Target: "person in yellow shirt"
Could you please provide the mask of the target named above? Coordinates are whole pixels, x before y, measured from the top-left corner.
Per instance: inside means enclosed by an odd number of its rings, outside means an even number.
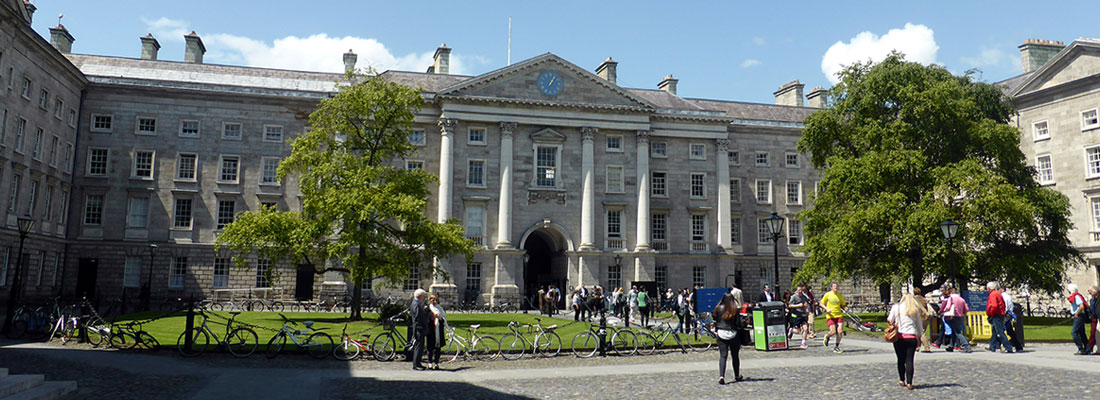
[[[844,320],[843,313],[847,308],[846,300],[839,292],[838,283],[833,282],[830,291],[823,295],[820,304],[825,310],[828,332],[823,341],[823,346],[828,347],[830,342],[830,338],[835,335],[836,339],[833,349],[834,354],[843,352],[839,347],[843,333]]]

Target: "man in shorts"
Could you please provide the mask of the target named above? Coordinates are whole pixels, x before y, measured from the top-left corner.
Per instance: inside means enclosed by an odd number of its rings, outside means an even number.
[[[800,348],[805,349],[808,347],[806,342],[809,328],[807,326],[808,316],[807,312],[810,305],[809,299],[805,294],[805,285],[800,285],[796,287],[795,292],[791,297],[788,306],[791,317],[789,337],[796,331],[800,332],[802,337]]]
[[[833,353],[841,353],[843,352],[839,347],[843,333],[843,327],[844,323],[843,312],[846,308],[846,300],[839,292],[839,288],[838,283],[832,282],[830,291],[823,295],[820,304],[825,310],[828,332],[823,341],[823,346],[828,347],[832,336],[836,335],[836,341],[833,348]]]

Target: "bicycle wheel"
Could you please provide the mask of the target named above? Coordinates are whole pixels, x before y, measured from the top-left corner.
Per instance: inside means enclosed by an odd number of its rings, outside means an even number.
[[[303,345],[306,349],[309,355],[318,359],[325,358],[333,352],[334,342],[331,336],[323,332],[318,332],[311,335]]]
[[[126,332],[114,332],[110,338],[110,345],[116,349],[123,350],[131,349],[137,345],[137,338],[132,333]]]
[[[636,335],[631,331],[625,330],[622,330],[615,332],[611,339],[613,351],[617,355],[623,356],[636,354],[637,346]]]
[[[235,329],[228,334],[226,338],[226,346],[229,352],[239,358],[249,357],[258,347],[258,336],[254,330],[246,327],[241,327]]]
[[[286,332],[281,331],[278,333],[269,340],[266,351],[265,356],[270,359],[276,357],[282,350],[286,343],[287,339]]]
[[[396,341],[391,333],[388,332],[381,335],[374,340],[371,345],[371,350],[375,359],[379,361],[390,361],[394,359],[396,354]]]
[[[501,346],[499,341],[494,338],[485,336],[483,337],[478,337],[470,350],[470,354],[474,360],[494,360],[501,352]]]
[[[103,344],[105,338],[110,336],[110,326],[98,320],[91,323],[87,326],[87,336],[89,343],[96,347],[97,347]]]
[[[517,360],[523,357],[526,350],[526,343],[521,337],[514,333],[504,336],[501,340],[501,354],[504,359],[511,360]]]
[[[536,339],[535,347],[539,353],[546,357],[555,357],[560,353],[562,345],[560,336],[551,331],[547,331]]]
[[[352,360],[359,357],[361,351],[360,346],[349,338],[345,337],[343,341],[334,347],[333,355],[337,360],[346,361]]]
[[[196,357],[206,351],[210,341],[209,334],[199,327],[196,327],[182,333],[177,340],[177,348],[180,354],[185,357]],[[185,341],[189,335],[192,339],[192,346],[190,350],[186,350]],[[112,346],[114,343],[114,336],[112,336]]]
[[[284,309],[284,304],[280,302],[276,301],[271,303],[268,307],[270,312],[271,311],[276,312],[282,312]]]
[[[638,353],[645,355],[652,355],[657,353],[658,343],[657,339],[653,336],[647,333],[642,332],[637,334],[635,338],[637,345]]]
[[[709,350],[716,345],[716,336],[708,329],[702,329],[697,334],[688,336],[689,342],[693,351],[700,352],[704,352]]]
[[[211,303],[209,307],[211,311],[222,311],[224,306],[220,303],[213,302],[215,303]]]
[[[599,345],[599,340],[596,335],[588,331],[576,334],[571,343],[572,350],[575,356],[581,358],[588,358],[592,357],[597,353]]]
[[[153,336],[148,333],[144,331],[138,331],[136,334],[137,343],[137,347],[142,350],[155,351],[159,349],[160,344]]]

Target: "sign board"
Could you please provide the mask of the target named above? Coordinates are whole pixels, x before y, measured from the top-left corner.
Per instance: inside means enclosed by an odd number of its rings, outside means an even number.
[[[704,288],[695,290],[696,308],[696,313],[711,313],[720,302],[725,293],[727,293],[729,289],[725,288]]]
[[[971,311],[985,311],[988,302],[989,292],[987,291],[963,291],[961,295],[967,303],[968,307]]]

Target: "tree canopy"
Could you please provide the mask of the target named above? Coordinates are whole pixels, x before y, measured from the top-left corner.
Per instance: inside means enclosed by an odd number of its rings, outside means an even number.
[[[953,262],[963,282],[997,280],[1011,287],[1025,285],[1034,289],[1057,290],[1067,266],[1082,260],[1066,235],[1072,228],[1068,198],[1035,182],[1034,168],[1027,166],[1019,145],[1019,131],[1009,123],[1015,111],[1008,99],[996,86],[975,81],[969,76],[956,76],[940,66],[906,62],[901,54],[893,54],[881,62],[856,64],[840,72],[841,82],[830,91],[830,106],[809,116],[798,147],[803,154],[808,154],[822,175],[816,200],[798,216],[805,222],[807,260],[797,279],[862,277],[882,282],[902,282],[911,279],[914,285],[929,289],[949,280]],[[961,224],[952,245],[953,259],[939,224],[949,218]]]
[[[423,170],[407,170],[400,161],[415,150],[408,138],[413,119],[424,103],[419,91],[377,77],[363,78],[349,75],[351,83],[342,85],[333,97],[322,100],[310,117],[310,131],[292,140],[292,154],[279,164],[277,175],[281,182],[291,175],[297,178],[301,192],[302,212],[270,209],[241,213],[217,238],[218,248],[231,250],[237,266],[245,266],[252,254],[259,258],[317,265],[319,270],[334,269],[347,271],[354,286],[352,304],[358,305],[362,284],[379,277],[394,285],[407,278],[411,266],[430,264],[433,257],[448,257],[458,254],[473,257],[473,243],[464,238],[464,228],[453,220],[438,224],[425,215],[430,186],[438,178]],[[353,307],[353,317],[357,317],[359,307]]]

